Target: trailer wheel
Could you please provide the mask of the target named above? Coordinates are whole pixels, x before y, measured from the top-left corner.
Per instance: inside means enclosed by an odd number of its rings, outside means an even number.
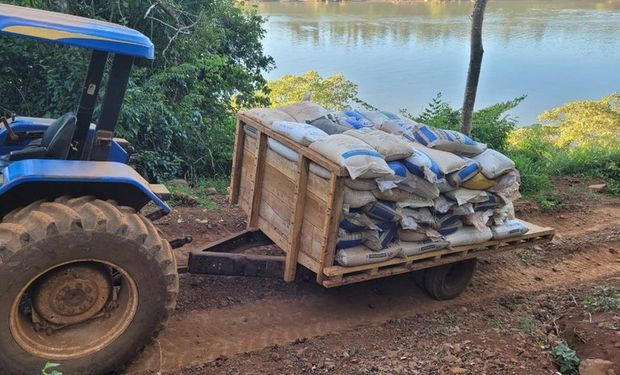
[[[67,374],[102,374],[117,370],[136,355],[162,327],[175,306],[178,292],[178,279],[175,260],[168,242],[162,239],[152,223],[127,207],[119,207],[114,201],[104,201],[89,197],[70,198],[62,197],[53,202],[40,201],[9,213],[0,224],[0,367],[7,373],[39,373],[47,361],[61,364],[58,370]]]
[[[428,293],[434,298],[438,300],[446,300],[455,298],[463,292],[469,284],[474,272],[476,264],[476,258],[448,264],[437,267],[427,269],[424,278],[424,286]]]

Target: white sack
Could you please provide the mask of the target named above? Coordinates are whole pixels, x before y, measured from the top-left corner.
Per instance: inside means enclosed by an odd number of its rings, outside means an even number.
[[[295,121],[295,119],[288,114],[284,112],[277,109],[271,108],[255,108],[240,112],[241,114],[246,116],[264,125],[269,126],[275,121]]]
[[[487,149],[487,145],[475,141],[466,135],[456,131],[434,128],[425,125],[420,127],[414,134],[415,137],[418,142],[428,147],[440,150],[462,154],[476,155]]]
[[[401,255],[406,257],[424,253],[445,248],[449,246],[449,242],[442,240],[427,239],[422,241],[416,242],[412,242],[400,241],[399,244],[401,248]]]
[[[354,137],[364,142],[369,145],[379,153],[387,161],[391,161],[403,159],[411,156],[413,152],[410,145],[397,136],[378,130],[371,128],[361,128],[346,131],[343,134]]]
[[[471,158],[478,162],[482,168],[481,170],[485,177],[490,179],[494,179],[514,168],[515,166],[514,162],[506,156],[496,150],[488,149],[478,155]]]
[[[317,104],[309,101],[301,101],[303,102],[294,103],[289,105],[278,107],[278,111],[279,110],[284,112],[294,119],[294,121],[305,123],[326,115],[330,113],[328,110]]]
[[[268,138],[268,147],[279,155],[290,161],[297,163],[299,162],[299,154],[295,151],[286,146],[280,142],[272,138]],[[331,174],[328,170],[313,162],[309,163],[309,171],[323,178],[327,179],[331,177]]]
[[[364,206],[377,200],[371,191],[366,191],[354,190],[346,186],[344,188],[344,204],[351,208],[359,208]]]
[[[345,167],[349,173],[352,179],[363,178],[374,178],[393,175],[394,173],[379,153],[374,150],[371,146],[353,137],[342,134],[333,134],[322,140],[317,141],[311,144],[310,148],[316,151],[341,166]]]
[[[375,125],[374,128],[397,136],[401,136],[410,141],[415,142],[414,132],[418,129],[420,125],[408,119],[389,119],[378,125]]]
[[[292,140],[305,146],[307,146],[314,142],[328,137],[328,134],[321,130],[311,125],[302,123],[286,121],[274,121],[271,126],[272,130]]]
[[[462,205],[468,203],[483,203],[488,201],[488,195],[485,191],[472,190],[463,188],[459,188],[455,190],[445,193],[446,196],[454,201],[456,201],[457,205]]]
[[[481,231],[473,227],[464,226],[451,235],[445,236],[446,240],[449,241],[452,247],[481,243],[490,240],[493,236],[491,229],[488,227],[486,227]]]
[[[493,239],[499,240],[508,238],[522,235],[528,232],[529,228],[517,220],[508,220],[504,225],[500,226],[496,226],[491,228],[493,236]]]
[[[382,250],[378,251],[374,251],[363,245],[353,247],[346,249],[341,249],[336,252],[335,261],[342,266],[355,266],[381,262],[392,258],[400,254],[401,250],[400,247],[394,244]]]
[[[377,189],[377,184],[375,180],[369,179],[359,179],[353,180],[349,178],[345,178],[344,181],[345,186],[346,186],[354,190],[370,191],[374,189]]]
[[[461,157],[450,152],[443,151],[426,147],[421,144],[415,144],[413,148],[420,150],[431,158],[437,165],[442,174],[449,174],[460,170],[466,166],[467,164],[466,160]]]

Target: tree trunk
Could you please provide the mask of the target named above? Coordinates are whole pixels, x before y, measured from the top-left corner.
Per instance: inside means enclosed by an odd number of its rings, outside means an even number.
[[[462,111],[462,124],[461,131],[467,135],[471,135],[471,125],[473,112],[479,79],[483,54],[484,52],[482,42],[482,29],[483,21],[487,0],[475,0],[474,9],[472,14],[470,58]]]

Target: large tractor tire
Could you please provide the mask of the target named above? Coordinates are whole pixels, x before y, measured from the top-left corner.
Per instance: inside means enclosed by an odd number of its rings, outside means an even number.
[[[164,325],[175,306],[178,292],[178,278],[175,261],[169,243],[163,240],[152,223],[129,207],[119,207],[114,201],[104,201],[89,197],[62,197],[53,202],[40,201],[12,212],[3,218],[0,224],[0,369],[7,374],[38,374],[47,362],[60,363],[58,370],[66,374],[104,374],[119,369],[136,355]]]

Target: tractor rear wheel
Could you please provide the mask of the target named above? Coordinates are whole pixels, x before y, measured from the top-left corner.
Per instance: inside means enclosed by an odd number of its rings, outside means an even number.
[[[168,242],[162,239],[152,223],[129,207],[119,207],[114,201],[104,201],[89,197],[62,197],[53,202],[40,201],[9,213],[0,224],[0,367],[7,373],[39,373],[46,362],[60,363],[58,370],[68,374],[100,374],[115,371],[137,354],[163,326],[175,306],[178,292],[178,279],[175,260]]]

